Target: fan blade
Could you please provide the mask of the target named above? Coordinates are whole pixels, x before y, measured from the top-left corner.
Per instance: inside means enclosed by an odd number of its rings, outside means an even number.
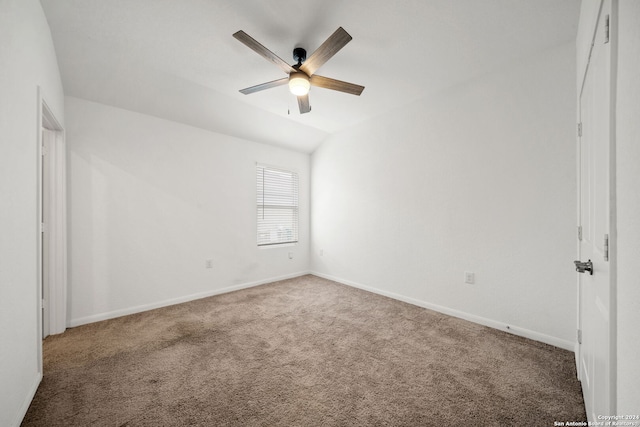
[[[239,91],[246,95],[260,91],[279,86],[288,84],[289,78],[285,77],[285,78],[280,79],[265,83],[246,88]]]
[[[309,95],[307,94],[308,95],[297,96],[300,114],[302,114],[310,112],[311,110],[309,102]]]
[[[260,55],[266,59],[273,63],[279,67],[287,74],[297,71],[290,65],[271,51],[243,31],[241,30],[233,34],[234,39],[235,38]]]
[[[340,26],[311,56],[307,58],[305,62],[298,68],[310,76],[333,56],[349,42],[353,38]]]
[[[354,84],[321,76],[317,75],[313,75],[310,79],[310,84],[313,86],[339,91],[359,96],[362,92],[364,90],[364,86]]]

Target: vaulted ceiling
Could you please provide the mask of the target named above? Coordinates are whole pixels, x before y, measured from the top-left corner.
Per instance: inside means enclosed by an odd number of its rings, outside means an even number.
[[[41,0],[52,32],[66,94],[175,121],[234,136],[305,152],[312,152],[328,135],[519,60],[575,39],[580,5],[579,0],[241,0]],[[313,87],[310,93],[312,112],[299,115],[295,97],[283,86],[248,95],[240,94],[239,89],[287,76],[283,72],[232,37],[233,32],[243,30],[291,64],[293,47],[304,47],[310,54],[341,25],[354,38],[317,72],[322,75],[366,86],[360,97]]]

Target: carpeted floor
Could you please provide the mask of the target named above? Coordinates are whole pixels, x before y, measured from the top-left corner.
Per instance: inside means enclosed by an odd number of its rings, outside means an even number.
[[[44,377],[22,426],[513,426],[553,426],[555,421],[586,421],[580,385],[576,378],[573,353],[312,276],[305,276],[71,329],[63,334],[47,338],[44,343]]]

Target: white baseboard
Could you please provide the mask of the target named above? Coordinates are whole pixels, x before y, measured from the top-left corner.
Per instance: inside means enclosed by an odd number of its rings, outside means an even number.
[[[579,358],[580,360],[580,345],[576,340],[574,348],[575,360],[576,371],[578,380],[582,381],[581,374],[580,363]]]
[[[11,426],[16,427],[20,426],[24,418],[35,395],[42,379],[42,373],[38,372],[33,380],[28,393],[25,398],[15,418],[11,424]]]
[[[349,280],[313,271],[304,271],[281,276],[274,277],[195,294],[188,295],[163,301],[126,308],[70,320],[68,326],[73,327],[132,314],[212,296],[261,285],[268,283],[310,274],[350,286],[388,297],[455,317],[544,343],[570,351],[575,352],[575,343],[555,337],[490,319],[409,297],[375,288]]]
[[[219,289],[184,296],[161,301],[112,311],[69,320],[68,327],[73,327],[128,315],[177,304],[243,289],[258,286],[264,284],[292,278],[310,274],[309,270],[286,275],[264,279],[226,287]]]
[[[375,288],[345,279],[313,271],[310,274],[350,286],[388,297],[455,317],[470,321],[478,324],[507,332],[519,336],[548,344],[557,347],[574,352],[576,343],[530,330],[510,325],[494,320],[478,316],[413,298]]]

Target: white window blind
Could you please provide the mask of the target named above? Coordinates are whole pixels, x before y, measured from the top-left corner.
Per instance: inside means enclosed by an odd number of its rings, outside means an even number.
[[[259,246],[287,243],[293,243],[298,241],[298,174],[295,172],[258,164],[257,169],[257,242]]]

